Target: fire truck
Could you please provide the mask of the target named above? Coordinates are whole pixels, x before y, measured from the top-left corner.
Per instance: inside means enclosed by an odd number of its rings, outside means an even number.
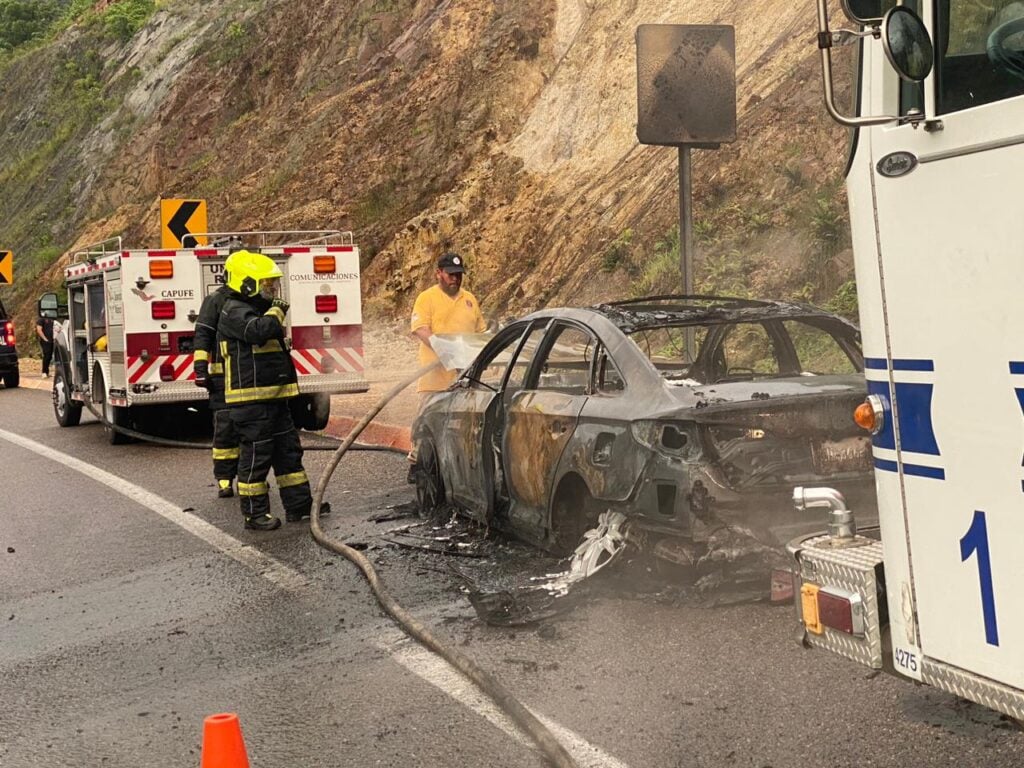
[[[194,327],[203,299],[224,282],[224,263],[230,253],[243,247],[269,256],[282,268],[282,296],[292,306],[286,317],[286,339],[298,376],[300,396],[293,401],[293,414],[299,429],[323,430],[329,418],[331,393],[366,392],[362,329],[359,251],[350,233],[331,231],[295,232],[259,232],[196,234],[196,242],[210,241],[211,245],[174,249],[124,249],[119,237],[77,251],[65,272],[67,291],[66,319],[55,336],[53,399],[55,417],[61,426],[76,426],[87,403],[102,415],[109,442],[116,444],[130,439],[125,430],[137,429],[152,415],[189,407],[194,411],[207,397],[206,390],[194,385],[193,358]],[[49,293],[40,298],[40,309],[57,306],[58,296]]]
[[[837,492],[820,488],[795,490],[796,504],[828,509],[828,533],[794,540],[789,546],[797,573],[795,601],[804,642],[972,700],[1024,720],[1024,604],[1014,592],[1024,581],[1024,319],[1021,217],[1016,191],[1024,170],[1024,3],[997,0],[981,3],[953,0],[885,6],[877,0],[842,0],[851,29],[831,29],[826,0],[818,0],[818,25],[827,110],[853,133],[847,179],[868,395],[854,417],[872,436],[880,529],[857,532],[855,514]],[[860,50],[853,115],[836,105],[832,85],[832,49],[846,43]]]

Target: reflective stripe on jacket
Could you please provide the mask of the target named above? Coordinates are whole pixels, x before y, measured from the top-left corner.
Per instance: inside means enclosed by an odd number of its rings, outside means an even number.
[[[278,308],[269,308],[261,315],[261,309],[268,303],[258,298],[246,300],[232,291],[221,312],[217,336],[225,371],[224,387],[226,405],[236,405],[290,398],[298,395],[297,375],[289,352],[284,343],[284,313]]]

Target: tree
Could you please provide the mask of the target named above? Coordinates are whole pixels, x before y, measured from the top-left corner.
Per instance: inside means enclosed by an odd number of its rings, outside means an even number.
[[[43,37],[53,23],[63,13],[63,4],[55,0],[0,0],[0,51],[11,50],[21,45]]]

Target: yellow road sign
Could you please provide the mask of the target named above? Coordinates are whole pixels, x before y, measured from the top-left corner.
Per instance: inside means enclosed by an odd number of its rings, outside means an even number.
[[[161,199],[161,247],[166,249],[206,245],[207,239],[202,237],[192,237],[197,233],[208,232],[207,219],[207,205],[205,200],[197,199]]]
[[[0,250],[0,284],[13,284],[13,253],[8,250]]]

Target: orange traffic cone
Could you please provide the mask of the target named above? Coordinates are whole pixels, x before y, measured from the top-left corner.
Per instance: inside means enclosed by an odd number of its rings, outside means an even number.
[[[233,713],[223,713],[209,716],[204,720],[203,737],[200,768],[250,768],[242,735],[238,716]]]

